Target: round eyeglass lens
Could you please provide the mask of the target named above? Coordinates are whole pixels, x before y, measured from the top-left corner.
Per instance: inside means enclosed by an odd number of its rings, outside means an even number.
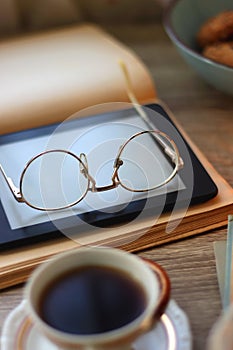
[[[118,176],[122,186],[131,191],[142,192],[158,188],[164,185],[174,177],[177,171],[177,167],[178,157],[177,152],[169,138],[162,133],[155,131],[146,131],[135,135],[128,141],[127,141],[121,151],[119,156],[123,163],[119,168],[118,172]],[[174,153],[177,157],[173,163],[164,150],[164,146],[168,146]]]
[[[30,161],[21,179],[21,191],[26,202],[31,206],[37,209],[44,210],[53,210],[67,208],[79,202],[85,195],[88,189],[88,180],[79,169],[85,167],[81,160],[73,154],[66,151],[58,150],[51,150],[37,156]]]

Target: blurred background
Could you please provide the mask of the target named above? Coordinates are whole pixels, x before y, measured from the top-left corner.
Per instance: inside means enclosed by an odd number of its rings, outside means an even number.
[[[56,26],[61,26],[67,24],[78,23],[84,21],[99,23],[131,23],[133,22],[154,21],[160,17],[162,8],[169,0],[87,0],[0,0],[0,36],[11,35],[17,33],[21,33],[49,28]]]

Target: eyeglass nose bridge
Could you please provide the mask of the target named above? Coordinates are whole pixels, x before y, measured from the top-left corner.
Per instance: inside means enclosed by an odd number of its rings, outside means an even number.
[[[94,178],[90,175],[88,167],[88,162],[87,157],[85,153],[81,153],[79,157],[81,161],[80,164],[80,171],[83,175],[84,177],[88,179],[89,183],[89,191],[94,192],[102,192],[107,191],[113,189],[115,189],[120,183],[118,176],[118,170],[121,165],[123,165],[123,161],[118,157],[120,156],[117,157],[114,163],[114,169],[113,173],[112,178],[111,177],[112,182],[110,185],[102,186],[96,186],[96,182]]]
[[[112,180],[112,183],[109,185],[99,187],[95,186],[94,192],[102,192],[107,191],[113,189],[114,189],[120,185],[120,182],[118,176],[118,170],[121,165],[123,165],[123,161],[118,157],[117,157],[114,163],[114,169],[111,180]]]

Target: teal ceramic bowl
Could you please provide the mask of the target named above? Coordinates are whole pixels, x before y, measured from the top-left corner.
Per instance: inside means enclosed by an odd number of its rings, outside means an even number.
[[[225,10],[233,10],[233,0],[173,0],[166,9],[164,15],[164,26],[167,33],[171,40],[177,48],[181,55],[204,80],[219,90],[229,94],[233,95],[233,68],[223,64],[219,64],[209,59],[203,57],[199,51],[196,42],[196,35],[201,25],[209,18]]]

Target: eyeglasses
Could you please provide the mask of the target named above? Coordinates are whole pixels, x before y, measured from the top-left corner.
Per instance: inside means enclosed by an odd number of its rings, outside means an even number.
[[[11,178],[7,176],[1,164],[0,169],[15,199],[19,202],[23,202],[35,209],[46,211],[50,211],[59,210],[71,207],[80,202],[86,195],[88,191],[95,192],[101,192],[113,189],[120,185],[125,189],[132,192],[147,192],[158,188],[165,185],[173,179],[177,172],[183,165],[176,144],[164,133],[160,131],[153,130],[139,132],[133,135],[120,146],[113,165],[113,172],[110,185],[98,187],[95,180],[89,173],[87,157],[83,152],[78,156],[70,151],[59,149],[49,150],[41,153],[32,158],[25,166],[20,177],[19,188],[15,186]],[[159,165],[159,161],[150,150],[155,144],[161,149],[163,154],[170,159],[166,171]]]
[[[113,171],[110,184],[103,186],[97,186],[95,180],[89,172],[87,156],[83,153],[78,156],[70,151],[61,149],[54,149],[42,152],[31,158],[24,168],[20,176],[19,187],[15,186],[11,178],[7,176],[1,164],[0,165],[0,170],[9,188],[17,202],[24,203],[32,208],[43,211],[54,211],[69,208],[77,204],[84,199],[88,192],[102,192],[114,189],[120,186],[129,191],[134,192],[148,192],[159,188],[169,183],[183,166],[183,161],[180,156],[179,151],[175,143],[166,133],[156,130],[143,130],[133,135],[120,146],[113,164]],[[121,61],[121,65],[127,84],[127,91],[130,99],[133,103],[140,116],[150,125],[149,120],[132,92],[131,84],[129,78],[125,65]],[[161,164],[160,160],[150,149],[157,148],[162,156],[168,158],[166,169]]]

